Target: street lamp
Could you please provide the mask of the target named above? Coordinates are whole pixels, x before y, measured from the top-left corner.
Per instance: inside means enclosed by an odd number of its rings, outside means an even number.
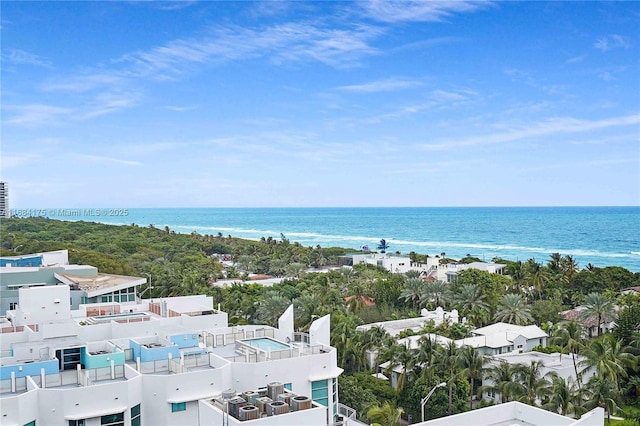
[[[149,278],[149,282],[148,285],[138,296],[141,300],[143,295],[146,291],[154,288],[152,285],[151,275],[148,273],[143,273]]]
[[[424,422],[424,408],[427,402],[432,395],[435,391],[438,388],[446,386],[446,382],[442,382],[433,387],[429,393],[421,400],[421,406],[422,422]]]

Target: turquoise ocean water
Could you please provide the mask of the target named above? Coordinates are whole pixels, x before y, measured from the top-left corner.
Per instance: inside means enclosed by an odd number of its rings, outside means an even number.
[[[459,258],[469,254],[488,261],[496,256],[513,260],[525,260],[532,257],[541,262],[546,262],[553,251],[574,256],[581,267],[591,263],[598,267],[617,265],[635,272],[640,271],[640,207],[529,207],[497,208],[224,208],[128,209],[126,216],[91,218],[72,218],[118,224],[154,225],[160,229],[167,225],[175,232],[231,235],[235,237],[257,240],[264,236],[278,238],[283,234],[291,241],[310,246],[360,248],[363,244],[375,249],[380,238],[385,238],[390,245],[390,252],[437,254],[445,252],[448,257]]]

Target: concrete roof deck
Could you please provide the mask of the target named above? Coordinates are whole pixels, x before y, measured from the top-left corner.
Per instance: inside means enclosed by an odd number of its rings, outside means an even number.
[[[96,276],[84,276],[69,274],[56,273],[55,276],[66,284],[75,286],[88,293],[89,297],[109,293],[113,291],[138,285],[145,284],[147,280],[146,278],[109,274],[98,273]]]

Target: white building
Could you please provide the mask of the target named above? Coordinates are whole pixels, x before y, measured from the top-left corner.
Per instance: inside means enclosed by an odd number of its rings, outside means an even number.
[[[422,273],[424,277],[429,277],[433,279],[449,282],[455,281],[459,272],[468,269],[475,269],[492,273],[503,274],[506,265],[492,262],[452,263],[440,263],[441,257],[428,257],[425,263],[412,263],[408,256],[397,255],[388,253],[353,253],[339,258],[342,266],[351,266],[359,264],[366,264],[383,267],[390,272],[395,273],[405,273],[412,270],[417,271]]]
[[[0,218],[8,218],[11,216],[10,211],[9,200],[8,185],[5,181],[0,181]]]
[[[577,383],[576,368],[581,378],[581,383],[586,383],[595,373],[594,369],[586,369],[579,364],[586,359],[583,356],[575,355],[575,366],[574,360],[571,354],[565,354],[557,353],[549,354],[533,351],[521,353],[515,352],[506,354],[494,355],[487,366],[496,365],[502,362],[506,362],[512,365],[523,365],[527,366],[535,362],[541,362],[542,368],[540,372],[541,376],[548,376],[555,375],[573,383]],[[501,397],[500,393],[488,391],[481,395],[487,400],[492,400],[496,403],[501,403]],[[494,383],[489,379],[483,379],[483,386],[492,386]]]
[[[418,426],[508,426],[512,425],[533,426],[604,426],[604,408],[596,408],[582,415],[580,419],[570,418],[518,402],[510,402],[454,415],[414,424]]]
[[[476,329],[471,332],[473,336],[455,341],[457,346],[470,346],[478,349],[481,355],[494,355],[506,353],[514,351],[519,352],[529,352],[535,347],[539,345],[546,348],[547,342],[548,334],[535,325],[521,326],[502,322]]]
[[[343,372],[337,365],[336,349],[329,345],[330,316],[315,319],[307,333],[294,333],[292,305],[280,318],[278,328],[255,325],[228,327],[227,314],[214,309],[212,297],[195,296],[143,300],[139,303],[102,303],[81,305],[79,310],[70,310],[68,285],[20,288],[18,309],[9,312],[4,321],[0,344],[0,400],[2,425],[212,425],[241,423],[250,418],[255,425],[311,425],[356,424],[354,412],[338,403],[337,377]],[[341,413],[348,413],[351,417],[340,418]]]
[[[88,265],[79,265],[69,264],[67,250],[54,251],[17,256],[1,257],[0,262],[0,313],[15,309],[18,303],[18,292],[19,288],[53,286],[64,284],[71,286],[70,301],[72,308],[77,309],[82,304],[102,302],[135,302],[138,287],[148,282],[146,278],[99,273],[96,267]]]
[[[415,332],[421,331],[427,324],[432,323],[437,326],[445,322],[450,324],[459,322],[458,310],[444,311],[442,307],[437,307],[433,312],[422,308],[420,317],[397,320],[385,321],[366,324],[356,327],[357,331],[365,331],[375,327],[381,328],[394,337],[403,331],[408,330]]]

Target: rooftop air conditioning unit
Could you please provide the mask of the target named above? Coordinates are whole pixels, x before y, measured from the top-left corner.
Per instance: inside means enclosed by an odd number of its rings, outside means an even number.
[[[285,402],[288,404],[290,404],[291,396],[292,395],[288,394],[282,393],[284,394],[279,394],[277,400],[280,401]]]
[[[250,404],[254,405],[256,404],[256,400],[260,397],[259,393],[256,391],[250,390],[242,393],[242,397]]]
[[[261,413],[265,413],[266,415],[268,404],[274,401],[270,398],[266,397],[260,397],[256,399],[256,403],[255,405],[257,406]]]
[[[309,397],[305,396],[296,396],[291,398],[291,402],[290,403],[292,411],[297,411],[309,409],[312,407],[312,401]]]
[[[239,408],[239,414],[238,419],[242,421],[253,420],[260,418],[260,410],[256,406],[252,405],[246,405]]]
[[[231,416],[237,419],[239,415],[239,411],[242,406],[246,405],[246,401],[243,398],[239,397],[235,397],[228,400],[228,411]]]
[[[267,404],[266,410],[266,414],[269,416],[284,414],[289,412],[289,406],[287,403],[280,401],[274,401],[272,402]]]
[[[235,390],[231,389],[229,389],[222,392],[222,398],[225,399],[230,399],[236,396],[236,394]]]
[[[278,382],[272,382],[267,385],[267,396],[273,400],[277,400],[278,396],[279,395],[284,393],[284,386],[282,383]]]

